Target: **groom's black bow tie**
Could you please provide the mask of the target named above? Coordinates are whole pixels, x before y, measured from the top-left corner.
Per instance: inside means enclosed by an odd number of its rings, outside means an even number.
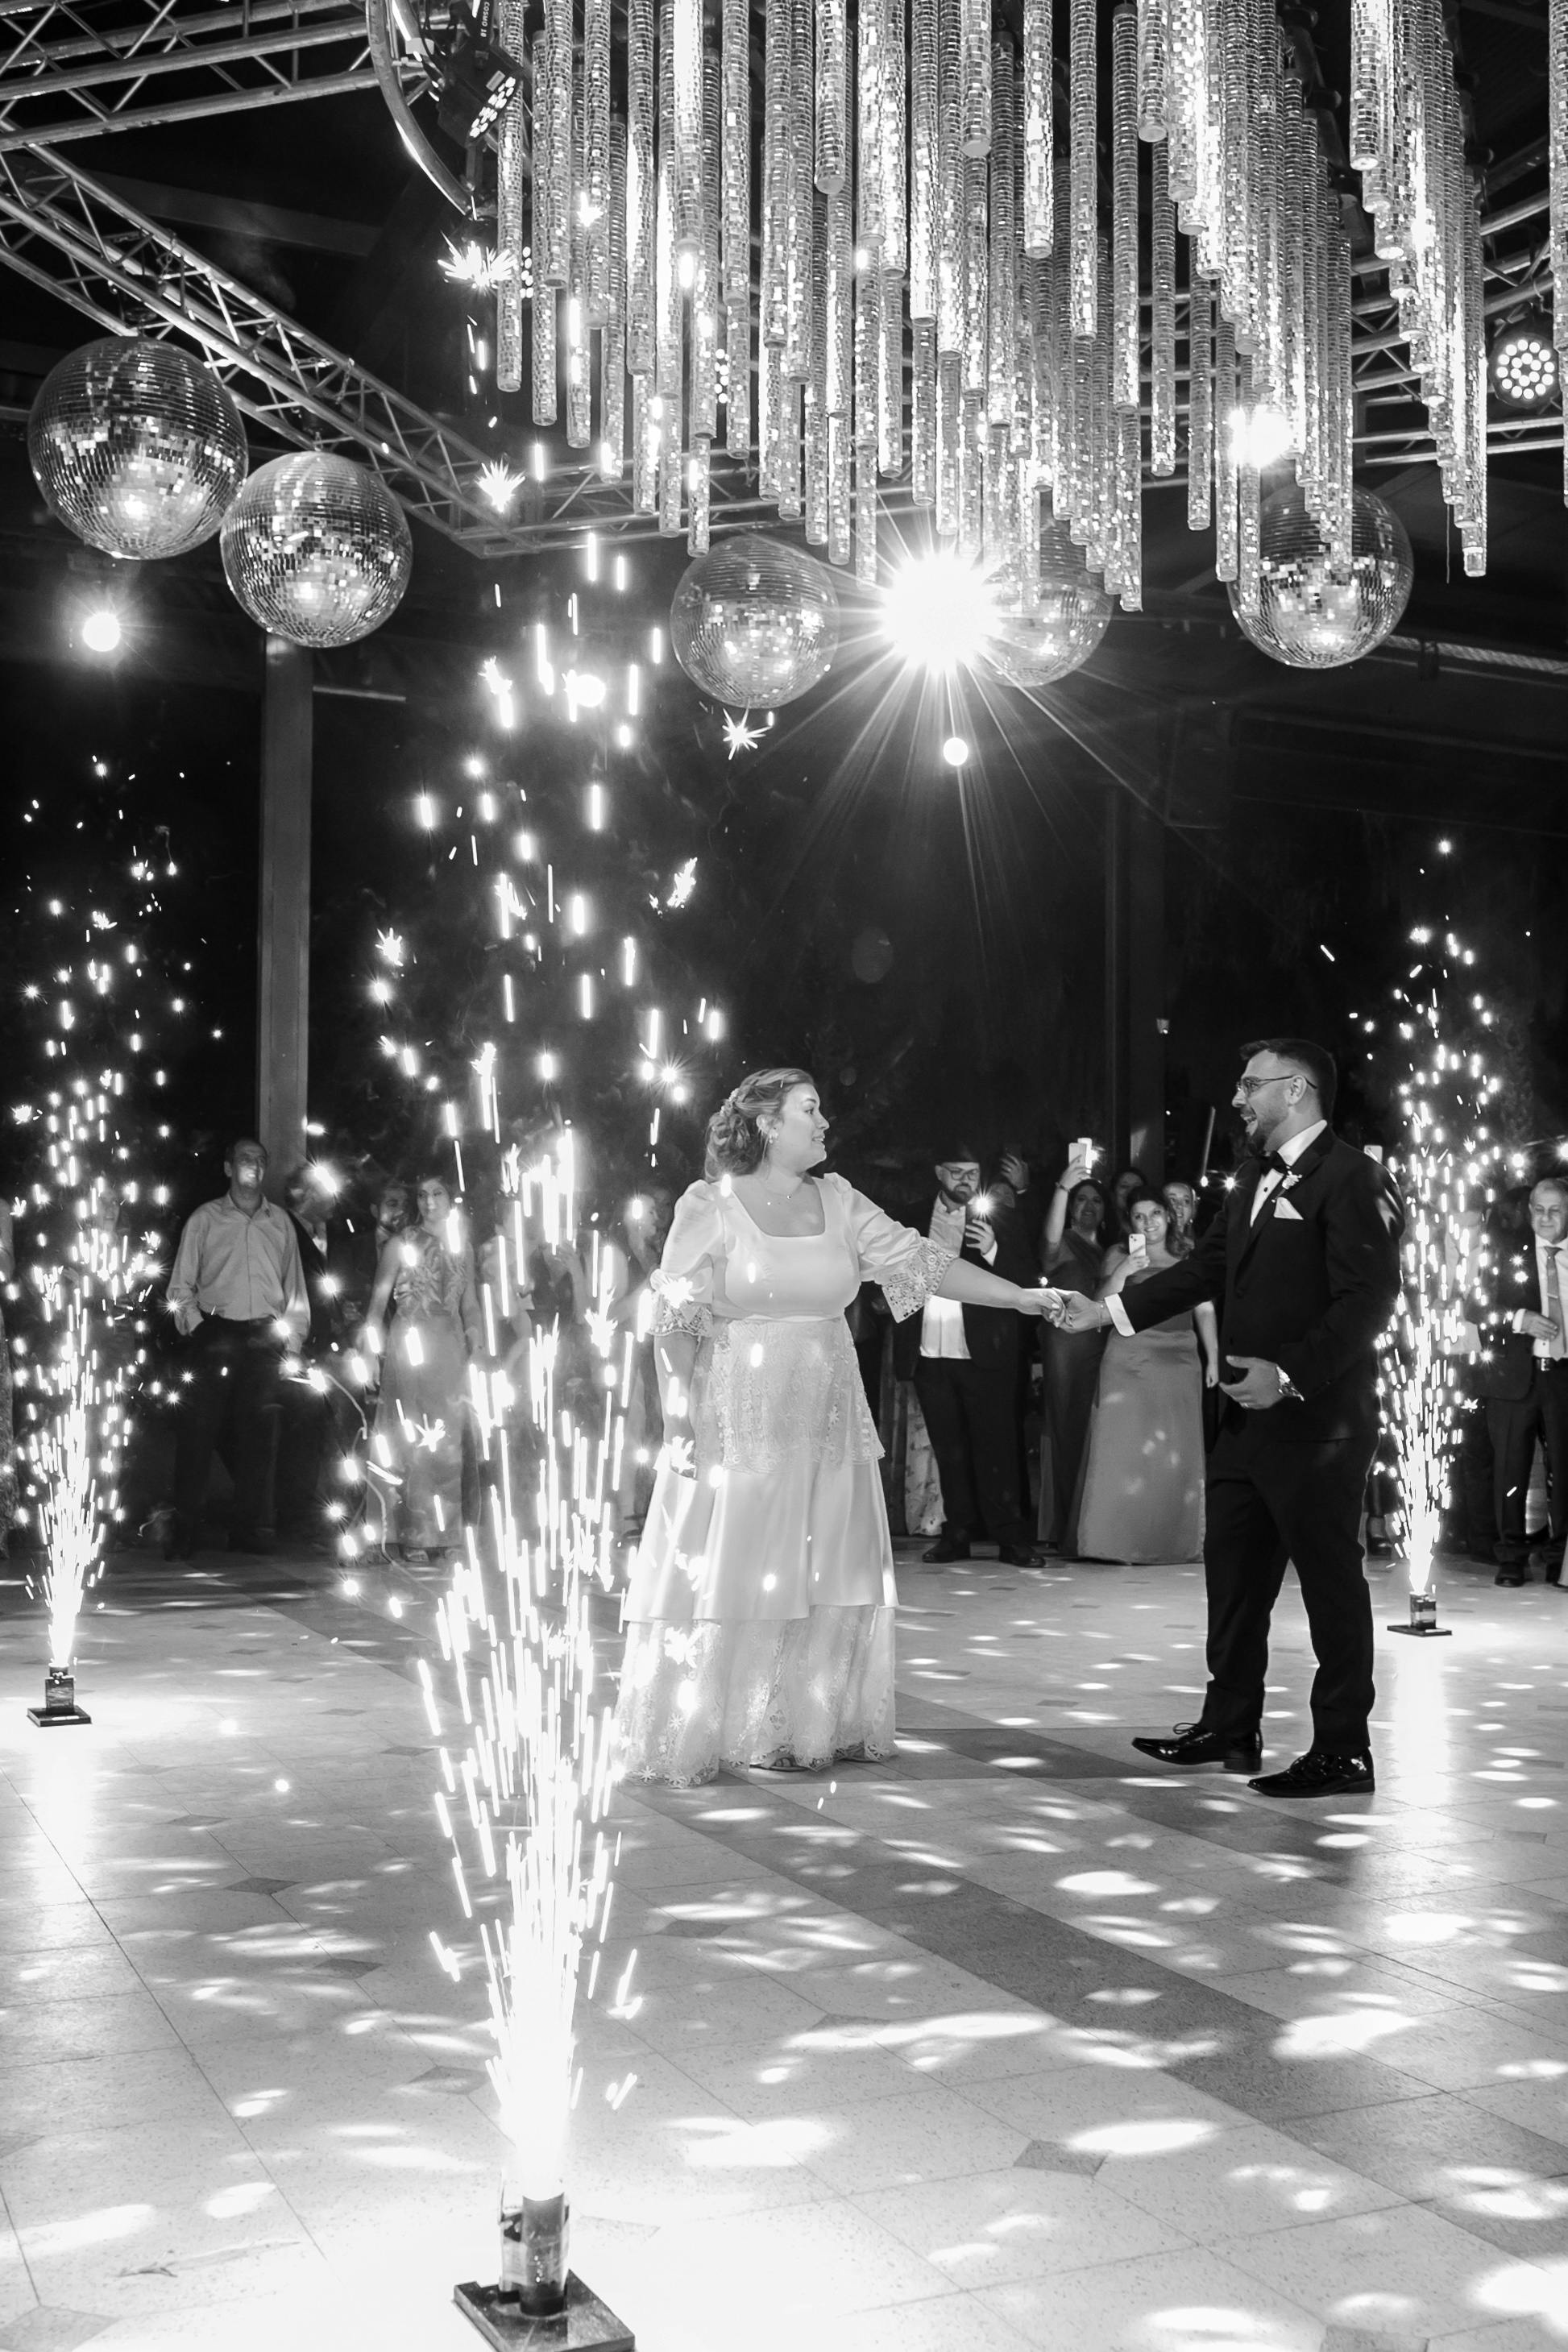
[[[1263,1157],[1262,1165],[1264,1170],[1275,1171],[1282,1176],[1289,1171],[1290,1164],[1279,1151],[1271,1151]]]

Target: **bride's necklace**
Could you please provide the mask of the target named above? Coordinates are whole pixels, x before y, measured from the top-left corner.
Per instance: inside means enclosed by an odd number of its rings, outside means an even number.
[[[760,1168],[755,1172],[763,1191],[772,1198],[787,1202],[798,1193],[806,1180],[804,1171],[797,1175],[794,1183],[785,1190],[782,1190],[771,1183]]]

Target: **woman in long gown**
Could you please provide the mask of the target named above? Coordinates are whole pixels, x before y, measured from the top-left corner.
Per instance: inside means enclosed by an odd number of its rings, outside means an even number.
[[[1060,1550],[1067,1539],[1086,1448],[1099,1370],[1106,1341],[1102,1331],[1075,1333],[1047,1325],[1043,1331],[1044,1386],[1040,1531],[1047,1549]],[[1041,1244],[1045,1280],[1056,1288],[1096,1297],[1105,1254],[1100,1240],[1106,1198],[1084,1162],[1074,1162],[1063,1172],[1049,1206]]]
[[[1075,1556],[1127,1563],[1186,1562],[1200,1556],[1203,1543],[1205,1460],[1201,1402],[1204,1383],[1217,1381],[1217,1328],[1213,1306],[1205,1305],[1127,1339],[1113,1329],[1105,1339],[1081,1479],[1073,1549]],[[1109,1252],[1096,1295],[1101,1299],[1178,1262],[1169,1244],[1169,1211],[1159,1198],[1146,1193],[1129,1204],[1130,1244]]]
[[[417,1186],[418,1224],[391,1234],[383,1247],[366,1320],[366,1350],[383,1355],[381,1393],[371,1443],[369,1473],[374,1488],[390,1496],[385,1511],[387,1546],[399,1544],[405,1559],[417,1565],[460,1542],[463,1519],[463,1443],[468,1416],[468,1365],[483,1339],[472,1252],[454,1213],[452,1194],[442,1180],[429,1176]],[[390,1304],[393,1320],[381,1339]]]
[[[850,1753],[882,1758],[894,1752],[892,1550],[878,1464],[882,1451],[867,1403],[845,1312],[865,1278],[879,1283],[896,1319],[914,1314],[931,1294],[1037,1313],[1042,1297],[963,1262],[885,1214],[840,1177],[810,1175],[825,1156],[826,1123],[809,1074],[784,1067],[746,1078],[710,1122],[706,1178],[681,1196],[657,1280],[656,1335],[664,1395],[665,1445],[624,1609],[626,1634],[616,1721],[622,1769],[628,1778],[691,1786],[728,1766],[814,1767]]]

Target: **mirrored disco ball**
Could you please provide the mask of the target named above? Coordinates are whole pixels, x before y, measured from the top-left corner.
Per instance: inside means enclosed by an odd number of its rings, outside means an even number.
[[[412,563],[411,535],[403,510],[377,477],[344,457],[318,452],[304,452],[271,460],[250,475],[223,523],[221,547],[225,574],[238,603],[261,626],[298,644],[320,648],[358,642],[381,625],[397,606],[406,588]]]
[[[201,362],[163,341],[110,336],[84,346],[58,364],[41,385],[28,421],[28,455],[36,479],[51,511],[86,542],[121,559],[158,559],[183,553],[213,535],[244,478],[247,448],[240,415],[226,390]]]
[[[1039,594],[1008,593],[998,600],[984,646],[985,660],[1005,680],[1025,690],[1043,687],[1079,667],[1100,646],[1114,609],[1112,600],[1087,570],[1082,551],[1072,542],[1066,523],[1050,519],[1042,526]]]
[[[813,688],[829,670],[839,642],[839,606],[835,584],[826,569],[785,543],[751,533],[726,540],[689,566],[671,604],[671,640],[679,661],[701,690],[731,707],[770,708],[789,702]]]
[[[1236,583],[1227,583],[1232,611],[1248,639],[1275,660],[1297,668],[1325,668],[1351,664],[1371,651],[1396,626],[1410,595],[1414,567],[1408,537],[1396,514],[1374,494],[1358,488],[1352,494],[1352,549],[1349,560],[1334,565],[1317,525],[1308,513],[1300,488],[1293,483],[1267,499],[1260,516],[1260,611],[1254,616],[1241,612]]]

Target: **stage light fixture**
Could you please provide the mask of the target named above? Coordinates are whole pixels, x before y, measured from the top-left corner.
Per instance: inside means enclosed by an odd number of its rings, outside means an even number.
[[[1558,394],[1560,376],[1558,356],[1552,343],[1550,322],[1541,311],[1532,311],[1503,327],[1491,344],[1489,366],[1493,393],[1501,404],[1519,412],[1544,408]]]
[[[894,573],[883,595],[882,632],[905,664],[939,673],[974,662],[985,647],[994,612],[991,586],[975,568],[949,552],[938,551],[909,561]]]
[[[121,645],[123,633],[119,617],[110,607],[104,606],[90,610],[82,621],[79,633],[82,643],[89,651],[100,654],[112,653]]]

